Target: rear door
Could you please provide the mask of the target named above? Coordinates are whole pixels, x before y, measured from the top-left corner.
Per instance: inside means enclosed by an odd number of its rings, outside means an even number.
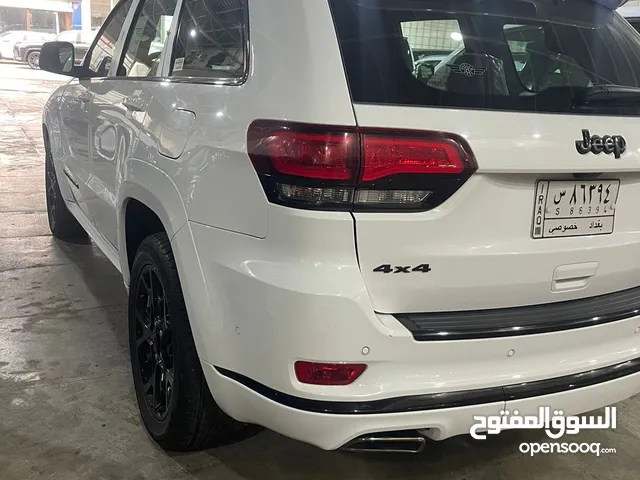
[[[378,130],[397,146],[371,152],[384,167],[384,155],[406,155],[404,167],[376,180],[379,189],[405,185],[403,193],[414,204],[381,212],[354,212],[360,268],[376,311],[387,313],[470,310],[546,303],[598,295],[639,285],[640,225],[637,208],[640,198],[639,98],[624,104],[585,101],[585,95],[601,84],[640,87],[640,35],[616,13],[591,1],[485,2],[417,0],[400,3],[382,0],[335,0],[331,3],[359,127]],[[403,39],[407,37],[415,56],[448,54],[431,76],[420,77],[406,65]],[[420,165],[417,152],[434,157],[431,166]]]
[[[127,34],[123,36],[123,46],[118,65],[113,68],[109,77],[101,81],[93,90],[95,96],[92,108],[94,135],[92,158],[94,175],[90,186],[95,193],[91,207],[97,228],[113,246],[117,246],[117,225],[116,192],[119,181],[122,177],[125,160],[132,157],[151,99],[150,86],[161,77],[160,66],[161,49],[153,48],[155,44],[165,42],[178,0],[141,0],[138,4]]]

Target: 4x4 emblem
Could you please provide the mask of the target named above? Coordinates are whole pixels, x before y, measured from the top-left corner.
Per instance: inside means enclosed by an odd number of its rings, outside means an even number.
[[[591,152],[595,154],[603,153],[608,154],[614,153],[615,158],[620,158],[621,154],[626,151],[626,141],[623,136],[617,135],[606,135],[602,137],[595,135],[591,136],[589,130],[583,129],[582,131],[583,139],[575,141],[576,150],[583,155]]]

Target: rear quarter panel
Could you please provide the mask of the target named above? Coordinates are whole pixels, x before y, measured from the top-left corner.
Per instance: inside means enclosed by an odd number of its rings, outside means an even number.
[[[154,164],[174,180],[183,200],[189,220],[216,227],[261,238],[267,235],[267,202],[258,179],[246,151],[246,139],[248,126],[256,119],[275,119],[323,124],[354,125],[355,121],[328,2],[292,2],[278,0],[267,3],[254,1],[249,7],[250,43],[250,66],[246,82],[238,86],[190,83],[157,82],[150,86],[152,98],[144,128],[147,138],[140,143],[148,146],[140,159]],[[196,118],[182,155],[177,160],[158,154],[157,145],[171,113],[178,108],[193,112]]]

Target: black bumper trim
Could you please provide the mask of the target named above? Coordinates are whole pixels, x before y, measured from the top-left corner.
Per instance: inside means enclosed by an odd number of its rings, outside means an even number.
[[[397,413],[443,409],[523,399],[578,389],[617,379],[640,372],[640,357],[625,362],[585,372],[527,383],[460,391],[407,396],[359,402],[329,401],[310,399],[295,396],[275,390],[243,375],[220,367],[215,367],[220,374],[239,383],[261,395],[273,401],[288,407],[308,412],[332,414],[374,414]]]
[[[640,286],[627,290],[586,298],[545,304],[517,307],[468,311],[396,314],[394,315],[412,334],[415,340],[423,341],[455,340],[515,336],[546,333],[600,325],[629,318],[640,315]]]

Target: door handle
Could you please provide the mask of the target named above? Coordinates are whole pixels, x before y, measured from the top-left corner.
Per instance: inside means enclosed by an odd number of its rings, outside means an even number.
[[[91,93],[87,91],[83,91],[78,94],[77,97],[81,102],[86,103],[91,102],[92,98],[92,97]]]
[[[123,99],[123,104],[128,110],[135,111],[142,111],[144,107],[144,103],[142,99],[138,97],[127,97]]]

